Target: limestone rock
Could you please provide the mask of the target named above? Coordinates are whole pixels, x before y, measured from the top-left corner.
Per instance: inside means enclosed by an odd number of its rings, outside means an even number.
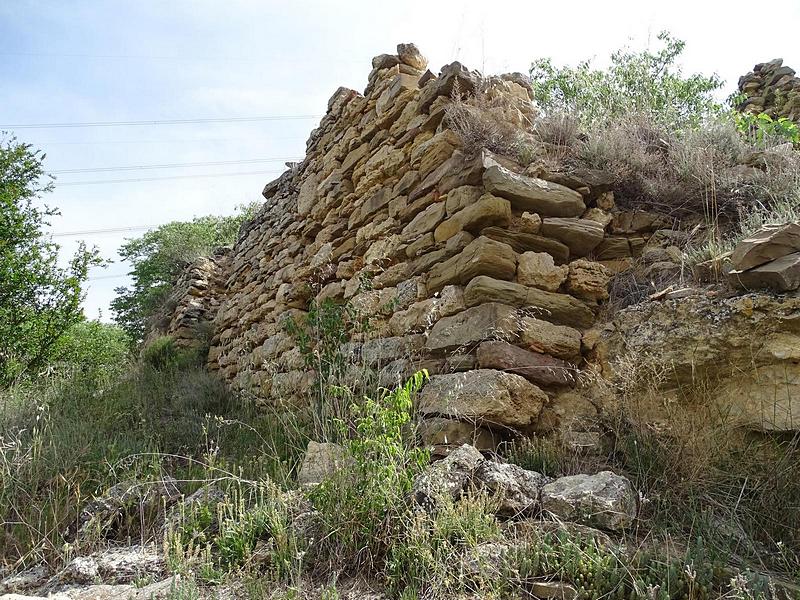
[[[545,485],[542,489],[542,508],[559,518],[614,531],[619,531],[631,525],[637,514],[637,496],[629,480],[608,471],[603,471],[594,475],[578,475],[563,477]]]
[[[515,309],[506,305],[495,302],[489,302],[472,307],[452,316],[442,318],[435,323],[428,337],[425,347],[430,351],[449,351],[464,347],[469,347],[482,341],[492,339],[502,339],[515,336],[519,326],[519,318]]]
[[[502,427],[525,428],[534,423],[547,399],[547,395],[539,388],[519,375],[488,369],[481,369],[467,372],[432,376],[419,396],[419,410],[422,415],[443,416],[467,420],[480,424],[489,424]]]
[[[484,460],[479,451],[472,446],[465,444],[454,450],[445,458],[432,464],[414,480],[412,491],[412,496],[416,504],[430,510],[434,508],[445,496],[456,500],[467,490],[471,482],[472,473],[476,466]]]
[[[731,261],[735,270],[744,271],[760,266],[789,254],[800,252],[800,224],[791,222],[779,225],[766,225],[752,235],[740,241],[734,250]]]
[[[426,233],[433,231],[445,216],[445,206],[443,202],[437,202],[430,205],[424,210],[417,214],[411,221],[402,231],[403,238],[407,240],[413,240],[418,238]]]
[[[511,206],[509,201],[486,193],[476,201],[461,209],[439,225],[434,232],[436,242],[443,242],[462,230],[477,231],[485,227],[507,225],[511,219]]]
[[[438,448],[447,447],[457,447],[468,444],[481,451],[494,451],[500,441],[492,431],[474,424],[445,418],[434,417],[424,419],[417,425],[417,431],[421,438],[424,445]]]
[[[547,253],[553,257],[555,264],[563,264],[568,261],[570,252],[568,247],[559,241],[535,234],[522,232],[509,231],[499,227],[489,227],[481,230],[481,235],[488,237],[491,239],[507,244],[518,253],[524,253],[530,251]]]
[[[537,385],[544,386],[565,386],[574,385],[577,379],[577,370],[575,366],[565,361],[546,354],[526,350],[500,340],[482,342],[477,351],[477,357],[479,368],[484,369],[495,369],[518,374]],[[540,348],[545,346],[539,342]]]
[[[297,478],[299,485],[316,485],[331,477],[341,470],[350,460],[345,449],[341,445],[330,443],[319,443],[312,440],[308,444]]]
[[[567,281],[567,288],[570,293],[582,299],[598,301],[605,300],[609,297],[608,287],[613,273],[602,264],[584,259],[580,259],[570,263]]]
[[[567,324],[581,328],[588,328],[594,323],[594,314],[585,303],[569,295],[551,292],[521,285],[517,283],[497,280],[487,276],[474,277],[464,289],[464,296],[465,304],[469,307],[488,302],[500,302],[519,308],[529,309],[540,318],[559,324]]]
[[[90,584],[98,580],[114,584],[129,583],[144,577],[163,577],[166,572],[166,563],[164,558],[154,546],[128,546],[130,547],[114,548],[100,551],[88,556],[83,556],[73,559],[57,576],[59,581],[65,583]]]
[[[424,71],[427,67],[427,60],[420,52],[414,43],[402,43],[397,45],[397,53],[398,57],[401,62],[414,68],[420,71]]]
[[[537,213],[523,212],[520,218],[520,228],[522,233],[538,234],[541,228],[542,220]]]
[[[539,473],[527,470],[514,464],[502,463],[487,460],[483,460],[477,464],[473,473],[473,480],[476,486],[486,491],[498,502],[496,513],[500,516],[511,518],[523,518],[536,516],[540,509],[540,502],[541,490],[547,479]]]
[[[728,278],[732,284],[738,287],[746,289],[769,289],[779,292],[792,291],[800,288],[800,252],[795,252],[746,271],[729,271]]]
[[[542,216],[553,217],[576,217],[584,213],[585,207],[581,194],[558,184],[547,182],[543,180],[519,175],[499,165],[494,165],[485,170],[483,176],[483,182],[487,192],[511,200],[514,208],[518,210],[535,212]]]
[[[589,255],[602,241],[604,236],[604,227],[595,221],[584,219],[552,218],[544,218],[541,229],[542,234],[559,240],[568,247],[572,256],[581,257]]]
[[[532,317],[522,317],[520,331],[520,342],[533,351],[554,356],[566,360],[573,360],[580,357],[581,347],[581,336],[580,332],[568,326],[556,325],[543,320]]]
[[[481,236],[467,245],[462,252],[447,260],[432,267],[427,278],[427,284],[429,291],[436,291],[449,284],[465,284],[475,277],[481,275],[486,275],[500,279],[512,279],[516,271],[516,255],[510,246]]]
[[[565,266],[556,266],[551,255],[544,252],[525,252],[518,257],[518,264],[517,281],[523,285],[537,287],[549,291],[556,291],[565,281],[569,272],[569,268]]]
[[[450,216],[463,209],[475,202],[483,195],[483,191],[481,187],[475,186],[461,186],[449,191],[446,200],[446,205],[447,215]]]

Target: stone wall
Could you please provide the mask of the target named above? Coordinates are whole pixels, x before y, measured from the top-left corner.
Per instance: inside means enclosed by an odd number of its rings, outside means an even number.
[[[307,142],[307,157],[264,188],[265,205],[253,221],[244,226],[226,265],[220,306],[216,314],[208,367],[233,386],[271,403],[302,405],[315,376],[286,328],[286,319],[300,321],[312,301],[344,303],[370,319],[370,328],[345,346],[342,352],[378,373],[383,385],[393,385],[423,366],[433,375],[418,401],[426,440],[438,444],[470,440],[486,448],[511,431],[551,431],[597,411],[577,390],[590,341],[584,339],[606,298],[611,272],[623,268],[644,249],[649,235],[666,224],[657,215],[617,212],[609,178],[602,172],[583,170],[554,173],[474,145],[466,146],[447,118],[457,95],[480,94],[474,114],[512,125],[524,140],[524,124],[535,117],[526,80],[518,73],[485,79],[456,62],[433,75],[415,46],[400,44],[396,55],[375,56],[364,95],[342,87],[331,96],[326,114]]]
[[[789,67],[783,65],[782,59],[776,59],[768,62],[757,64],[750,73],[741,77],[738,83],[739,91],[746,97],[740,106],[740,110],[756,114],[765,113],[775,119],[784,117],[800,124],[800,78],[795,76],[795,71]]]
[[[210,257],[200,257],[187,266],[175,282],[161,312],[152,319],[145,344],[160,336],[168,335],[174,339],[177,346],[186,348],[199,346],[207,342],[213,327],[212,323],[223,300],[225,289],[225,279],[230,263],[231,250],[227,248],[219,248]]]

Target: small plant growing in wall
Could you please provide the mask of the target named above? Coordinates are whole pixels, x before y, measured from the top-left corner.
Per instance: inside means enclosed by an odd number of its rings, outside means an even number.
[[[313,371],[315,375],[313,388],[310,392],[312,403],[312,411],[316,427],[323,438],[338,437],[338,432],[331,426],[335,420],[343,418],[349,410],[348,392],[354,393],[350,385],[343,385],[354,369],[361,369],[360,380],[372,380],[366,368],[361,364],[357,352],[349,352],[347,344],[355,334],[364,333],[369,330],[369,317],[362,315],[349,304],[337,304],[329,299],[320,303],[312,302],[307,313],[297,321],[287,318],[284,323],[285,330],[295,340],[307,369]]]

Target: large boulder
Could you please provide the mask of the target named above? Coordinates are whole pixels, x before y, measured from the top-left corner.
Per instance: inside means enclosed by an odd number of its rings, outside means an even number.
[[[622,530],[630,525],[637,515],[638,497],[628,479],[608,471],[604,471],[593,475],[584,474],[562,477],[543,486],[542,491],[542,509],[559,518],[614,531]]]
[[[499,165],[495,164],[487,168],[483,174],[483,185],[490,194],[510,199],[515,210],[536,212],[542,216],[553,217],[576,217],[584,213],[585,207],[581,194],[561,185],[540,179],[523,176],[513,172]]]
[[[577,369],[573,364],[546,354],[527,350],[503,341],[483,341],[478,348],[477,353],[478,366],[483,369],[495,369],[518,374],[537,385],[548,386],[565,386],[574,385],[577,380]]]
[[[737,245],[731,257],[731,263],[736,271],[745,271],[763,265],[777,259],[800,251],[800,224],[791,222],[778,225],[766,225],[750,236],[740,241]]]
[[[493,302],[488,302],[478,306],[474,306],[454,315],[439,319],[434,325],[430,332],[425,346],[427,350],[435,352],[440,351],[451,351],[461,348],[468,349],[484,340],[514,338],[519,328],[519,318],[516,309],[501,303]]]
[[[728,272],[728,278],[734,286],[748,290],[761,289],[767,289],[779,292],[793,291],[800,288],[800,252],[795,252],[743,272],[736,270]]]
[[[543,235],[557,239],[569,248],[571,256],[584,257],[588,255],[602,242],[604,235],[604,226],[594,220],[574,218],[544,218],[540,231]]]
[[[535,423],[548,396],[538,387],[519,375],[490,369],[479,369],[460,373],[434,375],[423,389],[419,397],[418,410],[423,416],[443,416],[471,422],[499,427],[526,428]]]
[[[516,255],[510,246],[481,236],[469,243],[462,252],[443,262],[434,265],[428,274],[427,283],[428,290],[432,292],[438,291],[448,284],[465,284],[475,277],[481,275],[485,275],[504,280],[512,279],[516,271]]]

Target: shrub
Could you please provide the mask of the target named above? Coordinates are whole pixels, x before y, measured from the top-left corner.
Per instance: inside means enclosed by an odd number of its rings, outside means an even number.
[[[158,370],[175,370],[187,368],[191,366],[200,366],[201,360],[201,354],[199,350],[195,348],[179,348],[171,336],[161,336],[151,342],[142,350],[141,357],[142,361],[147,365]]]
[[[609,68],[605,70],[594,69],[588,60],[575,67],[555,67],[550,59],[539,59],[532,64],[530,73],[535,101],[545,113],[567,113],[577,115],[583,125],[589,129],[615,122],[626,121],[631,114],[642,114],[671,131],[697,126],[708,118],[721,112],[722,108],[711,95],[722,86],[722,81],[715,75],[708,76],[696,74],[685,77],[676,63],[685,48],[685,43],[673,37],[666,31],[657,36],[663,47],[654,52],[646,50],[636,52],[626,48],[611,54]]]
[[[333,478],[318,485],[311,493],[312,502],[319,511],[322,521],[323,536],[317,551],[333,565],[354,571],[379,567],[383,562],[406,512],[406,497],[411,488],[414,476],[428,461],[427,452],[414,447],[407,430],[410,423],[413,399],[427,377],[427,373],[419,372],[404,385],[390,392],[386,392],[377,400],[368,399],[361,405],[352,405],[356,430],[345,446],[353,460],[350,468],[343,469]]]
[[[473,93],[468,96],[462,96],[458,88],[454,89],[452,101],[447,107],[445,119],[448,127],[458,134],[463,144],[463,149],[468,156],[476,156],[484,149],[513,158],[524,164],[531,162],[533,149],[529,131],[532,125],[532,105],[528,99],[516,96],[503,89],[507,82],[500,78],[481,79]]]

